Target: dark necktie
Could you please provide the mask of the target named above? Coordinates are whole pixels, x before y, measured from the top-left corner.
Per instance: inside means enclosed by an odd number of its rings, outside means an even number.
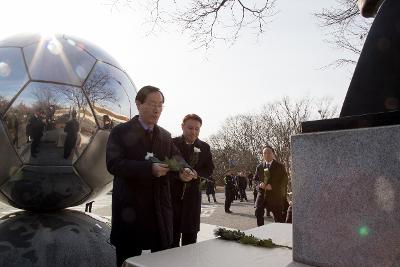
[[[153,137],[153,130],[151,129],[147,129],[146,132],[148,135],[150,139],[151,141]]]

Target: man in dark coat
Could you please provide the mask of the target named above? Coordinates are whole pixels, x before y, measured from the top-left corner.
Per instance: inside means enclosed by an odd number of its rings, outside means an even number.
[[[64,145],[64,159],[68,159],[77,142],[79,129],[79,123],[76,119],[77,112],[74,109],[71,114],[72,119],[68,121],[65,126],[64,131],[66,133],[66,137]]]
[[[210,194],[212,196],[215,203],[217,203],[217,202],[215,194],[216,184],[214,179],[210,177],[209,180],[206,181],[206,193],[208,200],[209,204],[211,202],[210,198]]]
[[[257,219],[257,225],[259,226],[264,225],[264,209],[268,208],[273,214],[275,222],[285,223],[286,217],[285,207],[286,191],[288,181],[288,177],[285,168],[282,164],[275,160],[275,153],[273,148],[267,145],[263,149],[263,155],[264,161],[257,166],[254,178],[258,191],[256,202],[255,204],[256,208],[255,214]]]
[[[240,203],[241,201],[242,203],[244,198],[247,202],[248,201],[246,193],[247,182],[247,178],[244,171],[240,171],[236,177],[239,190],[240,199]]]
[[[250,172],[249,171],[247,176],[248,182],[248,186],[250,190],[253,188],[253,174]]]
[[[235,194],[236,194],[235,183],[235,177],[233,176],[233,172],[230,170],[228,170],[228,171],[225,177],[224,176],[225,190],[225,212],[228,213],[232,213],[231,209],[230,211],[231,203],[233,202]]]
[[[32,139],[31,148],[31,156],[35,158],[36,158],[36,154],[39,152],[38,149],[40,143],[41,137],[42,139],[45,124],[42,121],[41,113],[38,109],[33,116],[30,119],[27,126],[30,138]]]
[[[200,229],[201,200],[200,179],[195,179],[188,183],[184,183],[176,179],[171,182],[171,191],[173,208],[174,222],[173,228],[174,232],[174,237],[173,246],[178,247],[181,239],[182,246],[184,245],[196,243],[197,239],[197,234]],[[211,177],[214,167],[210,147],[206,142],[202,141],[198,138],[202,124],[202,120],[197,114],[189,114],[184,117],[181,127],[183,132],[182,136],[174,138],[173,142],[180,151],[185,160],[197,173],[201,177],[207,178]]]
[[[112,202],[112,218],[111,243],[116,247],[117,265],[120,266],[129,257],[141,255],[142,250],[149,249],[153,252],[169,248],[172,244],[172,224],[173,220],[170,187],[170,179],[181,179],[188,182],[197,176],[190,170],[188,165],[179,172],[179,178],[177,173],[170,172],[169,165],[158,162],[154,159],[164,160],[180,154],[173,142],[170,133],[157,125],[163,107],[164,97],[158,88],[151,86],[144,86],[137,94],[135,103],[140,114],[127,122],[116,126],[111,130],[107,145],[106,161],[108,171],[114,175]]]

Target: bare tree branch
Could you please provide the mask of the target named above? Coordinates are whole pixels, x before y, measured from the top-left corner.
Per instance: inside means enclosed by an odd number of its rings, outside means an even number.
[[[265,19],[273,15],[272,10],[276,0],[265,0],[260,3],[251,5],[247,4],[240,0],[194,0],[189,8],[183,10],[178,12],[175,18],[182,25],[184,30],[189,32],[193,42],[197,43],[202,47],[209,47],[211,43],[217,40],[221,40],[232,43],[236,41],[244,27],[250,27],[255,24],[257,32],[264,33],[264,27],[267,22]]]
[[[197,48],[203,47],[207,48],[216,41],[222,41],[233,44],[240,36],[244,29],[251,29],[258,34],[264,33],[264,27],[270,21],[266,20],[274,15],[275,0],[261,0],[257,1],[235,0],[190,0],[192,1],[182,0],[165,1],[159,0],[110,0],[110,4],[113,9],[118,9],[124,3],[129,5],[133,2],[143,4],[146,8],[149,15],[147,21],[150,25],[150,33],[154,32],[156,28],[162,28],[167,24],[178,24],[184,33],[186,31]]]
[[[354,58],[340,58],[324,67],[341,67],[347,65],[353,65],[357,62],[355,58],[358,58],[372,23],[371,21],[366,19],[361,16],[357,5],[357,1],[353,0],[336,0],[338,8],[324,9],[320,12],[314,14],[319,20],[322,27],[328,30],[329,39],[325,41],[333,45],[333,46],[348,52],[352,55],[354,55]]]

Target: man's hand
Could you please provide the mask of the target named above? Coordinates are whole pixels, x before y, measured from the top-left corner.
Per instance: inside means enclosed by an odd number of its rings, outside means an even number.
[[[169,170],[169,169],[167,164],[157,163],[153,163],[152,166],[152,172],[153,176],[158,177],[160,177],[166,175]]]
[[[188,168],[184,168],[179,174],[180,179],[185,182],[188,182],[192,180],[192,179],[196,179],[197,177],[197,173]]]
[[[261,189],[268,190],[268,191],[272,190],[272,188],[270,184],[265,185],[265,182],[264,184],[263,182],[259,184],[259,186]]]

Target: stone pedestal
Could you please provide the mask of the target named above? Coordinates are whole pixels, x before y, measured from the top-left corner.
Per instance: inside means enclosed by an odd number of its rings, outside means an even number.
[[[292,149],[293,171],[292,182],[294,206],[293,211],[293,260],[316,266],[400,266],[400,125],[391,126],[335,131],[300,134],[292,138]]]

